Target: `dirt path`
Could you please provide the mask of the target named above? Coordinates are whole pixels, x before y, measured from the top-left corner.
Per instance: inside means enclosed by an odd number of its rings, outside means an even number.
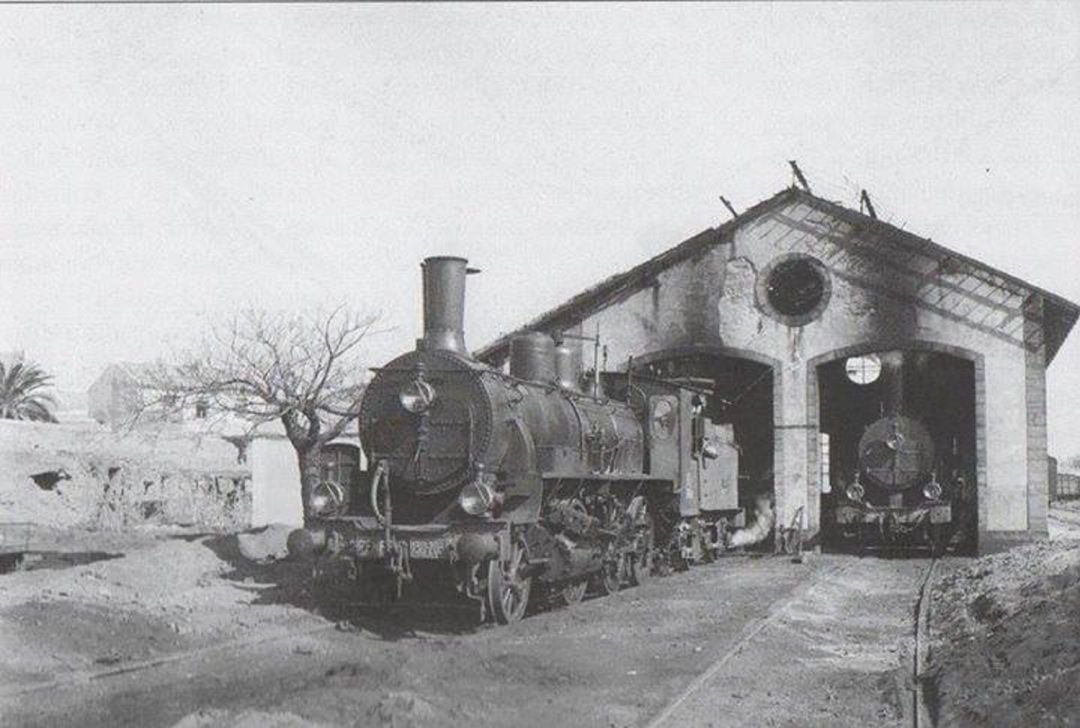
[[[929,562],[921,559],[888,560],[828,557],[828,567],[783,603],[745,644],[710,675],[708,680],[649,728],[664,726],[910,726],[911,695],[909,675],[914,603]]]
[[[537,614],[510,628],[476,628],[455,619],[419,620],[405,613],[392,618],[361,615],[344,631],[292,605],[245,631],[238,642],[221,646],[192,634],[190,656],[180,649],[148,659],[55,674],[51,682],[25,683],[0,695],[0,715],[5,725],[154,726],[306,725],[637,726],[648,724],[720,657],[744,640],[746,645],[668,725],[734,725],[895,724],[902,689],[895,678],[905,617],[910,628],[911,582],[921,563],[832,557],[795,565],[786,559],[737,557],[573,607]],[[51,628],[48,609],[40,614],[42,624],[21,634],[23,641]]]

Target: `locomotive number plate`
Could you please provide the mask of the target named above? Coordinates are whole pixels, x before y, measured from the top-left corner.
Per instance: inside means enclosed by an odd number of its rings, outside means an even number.
[[[429,538],[418,538],[398,537],[397,542],[404,548],[408,550],[409,555],[413,558],[434,560],[447,559],[449,554],[451,539],[443,537]],[[352,551],[357,558],[379,558],[384,552],[382,534],[377,536],[353,540]]]

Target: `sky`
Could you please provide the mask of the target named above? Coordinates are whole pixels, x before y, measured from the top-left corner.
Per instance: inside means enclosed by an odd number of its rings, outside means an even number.
[[[420,332],[419,261],[428,254],[462,254],[484,273],[470,278],[465,340],[474,349],[602,279],[729,218],[719,195],[743,209],[792,183],[787,160],[797,159],[816,194],[858,209],[858,190],[868,188],[880,217],[1079,302],[1080,133],[1080,2],[1006,4],[408,5],[0,5],[0,350],[23,349],[66,389],[85,389],[108,362],[151,360],[187,346],[213,322],[240,308],[296,309],[343,304],[383,313],[390,330],[369,343],[373,365],[410,346]],[[1080,332],[1074,332],[1049,371],[1051,451],[1080,453]]]

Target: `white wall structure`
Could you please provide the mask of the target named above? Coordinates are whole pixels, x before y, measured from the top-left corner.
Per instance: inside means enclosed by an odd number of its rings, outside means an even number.
[[[251,525],[255,527],[275,523],[299,526],[303,524],[303,512],[300,488],[300,474],[295,450],[286,438],[269,436],[255,438],[249,446],[248,459],[252,472],[252,508]]]
[[[252,440],[247,452],[247,461],[251,469],[252,528],[274,523],[299,526],[303,524],[303,512],[300,475],[296,452],[289,440],[282,434],[273,430],[281,428],[275,423],[264,427]],[[349,489],[357,486],[360,471],[365,468],[366,463],[355,428],[324,446],[322,454],[323,461],[322,478],[336,481]],[[343,456],[342,449],[350,452],[347,457]]]

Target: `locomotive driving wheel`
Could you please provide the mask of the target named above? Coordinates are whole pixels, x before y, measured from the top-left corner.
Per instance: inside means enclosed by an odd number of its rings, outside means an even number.
[[[625,571],[632,586],[638,586],[649,580],[656,567],[655,544],[655,523],[645,498],[638,495],[627,510],[638,531],[636,541],[633,548],[625,551]]]
[[[528,603],[533,578],[524,575],[528,560],[527,548],[523,539],[519,535],[513,539],[510,559],[506,562],[500,562],[497,558],[489,561],[487,587],[489,612],[499,624],[507,624],[518,621],[524,616]]]

